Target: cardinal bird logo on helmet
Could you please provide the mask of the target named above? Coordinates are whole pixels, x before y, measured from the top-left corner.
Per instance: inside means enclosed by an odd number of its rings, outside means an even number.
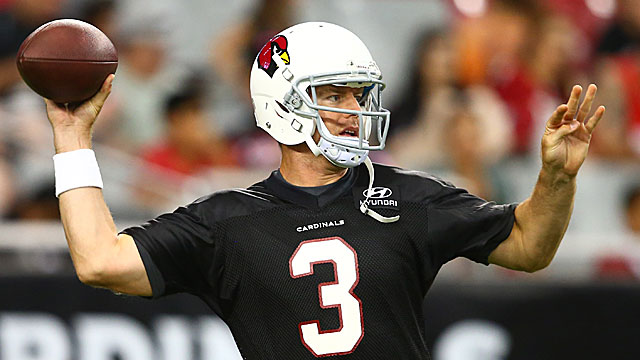
[[[286,66],[290,63],[289,55],[287,51],[288,42],[285,36],[281,35],[277,35],[267,42],[259,52],[257,62],[258,67],[265,71],[271,78],[278,68],[277,64],[273,57],[276,55],[280,57]]]

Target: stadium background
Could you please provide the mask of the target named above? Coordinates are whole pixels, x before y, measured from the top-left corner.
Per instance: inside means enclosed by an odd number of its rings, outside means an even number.
[[[247,95],[248,64],[266,38],[292,23],[310,20],[334,21],[356,32],[368,45],[386,78],[385,104],[392,109],[392,132],[388,149],[374,160],[429,171],[498,202],[518,202],[529,196],[539,169],[539,140],[544,120],[568,95],[571,84],[595,82],[601,87],[597,98],[609,108],[579,178],[574,213],[569,230],[551,267],[534,274],[523,274],[457,260],[445,266],[425,302],[427,338],[435,359],[640,359],[638,346],[640,302],[640,213],[636,190],[640,185],[640,89],[640,3],[634,0],[493,0],[235,0],[137,1],[49,0],[0,0],[0,242],[0,360],[47,359],[239,359],[225,326],[196,299],[181,295],[155,301],[119,296],[84,286],[75,279],[53,197],[52,140],[42,102],[16,78],[13,56],[25,34],[47,20],[64,17],[83,18],[100,26],[115,42],[121,56],[113,93],[98,122],[94,142],[105,182],[104,195],[120,228],[145,220],[216,189],[246,186],[266,176],[277,165],[278,147],[255,129]]]

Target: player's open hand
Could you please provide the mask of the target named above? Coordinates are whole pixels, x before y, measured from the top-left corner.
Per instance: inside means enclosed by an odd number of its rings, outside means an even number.
[[[58,104],[49,99],[45,99],[48,118],[52,126],[54,135],[54,144],[57,153],[75,150],[82,148],[91,148],[91,131],[96,118],[110,93],[112,88],[112,83],[115,76],[112,74],[107,77],[98,93],[91,98],[82,103],[72,106],[62,104]]]
[[[584,100],[578,108],[582,88],[578,85],[574,85],[568,102],[559,106],[547,121],[545,132],[542,139],[542,157],[543,167],[555,172],[559,171],[571,177],[576,176],[587,155],[592,133],[605,112],[604,106],[599,106],[591,117],[588,117],[597,91],[596,85],[590,84]]]
[[[74,106],[70,106],[63,104],[58,104],[49,99],[45,99],[48,117],[54,131],[71,130],[76,129],[79,131],[90,130],[95,120],[111,91],[112,87],[112,83],[115,76],[111,73],[105,80],[99,92],[91,98],[81,103]]]

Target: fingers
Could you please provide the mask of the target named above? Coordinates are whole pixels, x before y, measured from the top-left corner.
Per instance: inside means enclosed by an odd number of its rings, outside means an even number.
[[[552,138],[556,141],[572,133],[578,129],[580,125],[577,121],[573,121],[569,123],[566,123],[561,126],[553,133]]]
[[[564,116],[568,109],[568,106],[565,104],[561,104],[563,105],[559,105],[551,116],[548,122],[547,126],[551,128],[555,128],[559,126],[562,122],[562,120]]]
[[[594,84],[590,84],[588,88],[584,100],[578,109],[579,100],[582,89],[579,85],[575,85],[572,89],[570,97],[566,105],[565,104],[558,106],[550,118],[548,124],[549,128],[556,128],[575,121],[577,123],[587,123],[592,122],[592,128],[587,127],[591,132],[602,116],[603,110],[598,110],[589,120],[585,120],[590,112],[597,90],[597,86]]]
[[[570,97],[568,103],[567,102],[568,109],[563,118],[564,121],[572,121],[576,114],[580,97],[582,91],[582,87],[578,85],[574,85],[572,89]]]
[[[605,112],[605,107],[603,106],[599,106],[593,116],[586,122],[585,126],[588,132],[591,134],[603,116]]]
[[[584,123],[587,116],[590,113],[592,104],[597,91],[597,88],[595,84],[590,84],[587,90],[587,92],[584,100],[580,107],[576,120],[580,122],[580,123]]]

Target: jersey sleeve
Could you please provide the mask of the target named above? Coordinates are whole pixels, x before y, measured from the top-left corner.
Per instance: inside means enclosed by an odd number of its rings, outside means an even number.
[[[121,232],[133,237],[142,259],[153,291],[153,298],[180,292],[185,292],[200,295],[216,287],[216,278],[210,275],[220,273],[217,268],[215,237],[211,226],[207,222],[204,206],[197,202],[188,206],[179,208],[172,213],[164,214],[140,226],[127,228]]]
[[[465,257],[474,261],[487,265],[490,253],[503,241],[510,235],[515,219],[515,208],[517,204],[499,205],[493,202],[488,202],[461,189],[447,183],[442,183],[443,187],[436,195],[427,208],[428,233],[429,245],[441,265],[457,257]]]

